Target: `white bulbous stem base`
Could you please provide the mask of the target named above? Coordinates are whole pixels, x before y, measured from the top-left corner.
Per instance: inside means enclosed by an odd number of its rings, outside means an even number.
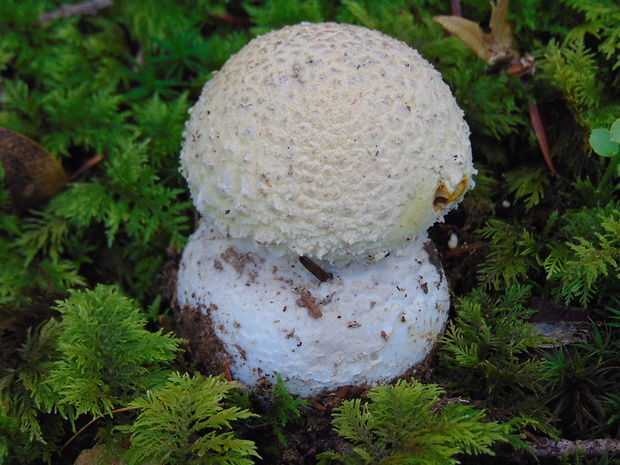
[[[376,262],[354,262],[344,265],[321,264],[334,278],[322,283],[302,265],[296,257],[278,256],[248,240],[232,239],[218,235],[208,223],[204,222],[191,238],[184,252],[178,276],[178,321],[186,328],[191,326],[190,343],[197,358],[217,357],[216,363],[229,365],[234,378],[251,387],[262,378],[274,381],[276,372],[282,376],[290,393],[308,397],[343,385],[384,384],[403,374],[427,357],[444,329],[449,309],[449,292],[442,271],[429,255],[430,242],[426,238],[410,243],[399,256],[393,254]],[[214,361],[199,360],[207,365]]]

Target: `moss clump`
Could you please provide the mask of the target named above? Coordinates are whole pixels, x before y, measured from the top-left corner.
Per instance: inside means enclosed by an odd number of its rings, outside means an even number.
[[[528,435],[554,434],[572,439],[617,438],[620,370],[618,338],[620,234],[618,179],[609,159],[592,152],[589,140],[594,130],[609,130],[619,117],[620,9],[610,0],[512,0],[507,14],[515,36],[515,50],[534,55],[537,73],[516,78],[503,66],[488,67],[455,36],[447,36],[432,16],[451,14],[450,3],[442,0],[351,1],[307,0],[301,2],[212,0],[116,2],[85,15],[41,15],[59,10],[61,0],[0,1],[0,126],[31,138],[58,159],[71,181],[62,193],[17,216],[11,202],[4,169],[0,171],[0,459],[8,463],[72,463],[81,450],[101,444],[109,454],[125,453],[132,434],[136,442],[135,462],[141,461],[139,425],[151,420],[178,426],[189,413],[172,402],[185,397],[173,395],[167,411],[163,395],[194,384],[210,392],[221,413],[230,409],[235,387],[220,379],[202,377],[174,352],[180,342],[160,331],[170,307],[163,280],[193,227],[194,212],[177,166],[186,112],[211,74],[256,34],[304,20],[351,22],[380,30],[417,48],[442,73],[464,111],[471,129],[478,188],[432,232],[455,294],[454,320],[447,332],[434,375],[453,395],[485,405],[503,439],[510,419],[529,416]],[[240,441],[231,447],[231,464],[258,460],[256,453],[275,461],[294,456],[297,463],[315,463],[317,453],[343,442],[324,421],[342,400],[319,400],[273,432],[289,439],[296,424],[316,425],[311,437],[328,439],[311,446],[293,441],[267,452]],[[381,397],[408,390],[443,397],[436,388],[402,384],[373,391],[371,404],[356,400],[340,405],[334,425],[344,433],[360,418],[374,423],[366,440],[352,437],[351,457],[332,451],[332,460],[348,461],[387,444],[379,435]],[[547,302],[560,316],[578,307],[589,315],[585,340],[573,348],[541,348],[527,321],[536,300]],[[184,458],[206,457],[199,438],[224,436],[242,441],[254,431],[273,430],[269,418],[253,417],[249,426],[231,420],[219,430],[201,429],[178,443]],[[463,16],[486,28],[492,11],[487,1],[460,1]],[[489,443],[480,430],[463,452],[488,452]],[[555,173],[544,162],[539,143],[543,127]],[[482,412],[471,410],[463,420],[482,430]],[[440,445],[448,462],[459,445],[445,443],[442,432]],[[406,430],[429,451],[440,443]],[[444,414],[427,417],[429,427],[453,416]],[[96,421],[63,448],[77,430],[96,417]],[[417,457],[392,443],[389,453]],[[402,412],[419,404],[405,396]],[[542,118],[535,130],[531,117],[534,108]],[[245,406],[262,414],[257,398]],[[101,331],[107,324],[116,328],[109,338]],[[452,234],[459,242],[453,249],[446,246]],[[448,370],[464,375],[459,385]]]

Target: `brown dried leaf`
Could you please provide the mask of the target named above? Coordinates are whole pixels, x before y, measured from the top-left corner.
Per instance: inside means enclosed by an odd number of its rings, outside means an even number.
[[[484,61],[488,63],[491,58],[491,52],[487,43],[488,39],[486,39],[484,33],[478,24],[470,20],[461,17],[453,16],[436,16],[432,18],[443,26],[449,32],[457,36],[466,46],[480,57]]]
[[[0,159],[5,171],[5,184],[10,193],[12,205],[17,213],[22,213],[37,206],[53,197],[63,190],[67,183],[67,177],[61,165],[50,153],[29,138],[14,132],[0,128]]]
[[[490,22],[491,34],[485,34],[477,23],[457,16],[434,16],[435,21],[439,22],[447,31],[454,34],[485,62],[491,65],[498,63],[508,63],[519,57],[518,52],[512,48],[515,44],[512,28],[507,19],[509,0],[498,0],[497,6],[492,4],[492,12]]]
[[[516,44],[513,34],[512,27],[507,20],[507,16],[509,5],[509,0],[498,0],[497,5],[492,4],[492,12],[490,22],[490,29],[492,38],[504,47],[510,49]]]

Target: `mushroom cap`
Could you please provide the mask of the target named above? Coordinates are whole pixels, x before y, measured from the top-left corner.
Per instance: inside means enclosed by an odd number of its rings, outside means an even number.
[[[207,82],[186,126],[181,157],[182,172],[187,179],[195,205],[201,214],[211,219],[218,230],[235,238],[248,238],[271,248],[275,253],[303,255],[336,263],[362,259],[376,260],[403,247],[407,242],[421,235],[452,208],[473,185],[473,168],[468,128],[452,94],[438,72],[412,48],[377,31],[347,24],[303,23],[257,37],[236,54]]]
[[[310,396],[345,385],[384,384],[407,372],[425,359],[444,328],[449,308],[449,295],[446,282],[441,271],[429,256],[430,243],[421,238],[408,244],[401,255],[393,254],[375,263],[359,262],[336,264],[322,263],[335,277],[322,283],[297,261],[274,254],[248,240],[223,237],[208,222],[203,222],[185,248],[178,276],[178,319],[182,337],[186,328],[197,337],[190,337],[193,353],[199,362],[213,365],[214,348],[222,347],[215,365],[228,363],[234,378],[251,387],[264,377],[274,382],[276,372],[281,375],[292,394]],[[318,312],[303,305],[309,300],[318,307]]]

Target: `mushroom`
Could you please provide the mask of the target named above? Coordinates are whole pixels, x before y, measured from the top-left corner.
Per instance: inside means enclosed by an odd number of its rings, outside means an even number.
[[[414,50],[401,42],[363,27],[330,23],[302,23],[257,37],[236,54],[207,83],[186,124],[180,163],[195,205],[204,219],[184,250],[177,285],[179,326],[202,363],[225,364],[237,379],[251,386],[263,377],[282,376],[290,392],[307,396],[348,384],[378,384],[388,382],[425,360],[445,325],[449,306],[448,288],[425,231],[452,209],[473,186],[473,169],[468,127],[449,89],[437,71]]]

